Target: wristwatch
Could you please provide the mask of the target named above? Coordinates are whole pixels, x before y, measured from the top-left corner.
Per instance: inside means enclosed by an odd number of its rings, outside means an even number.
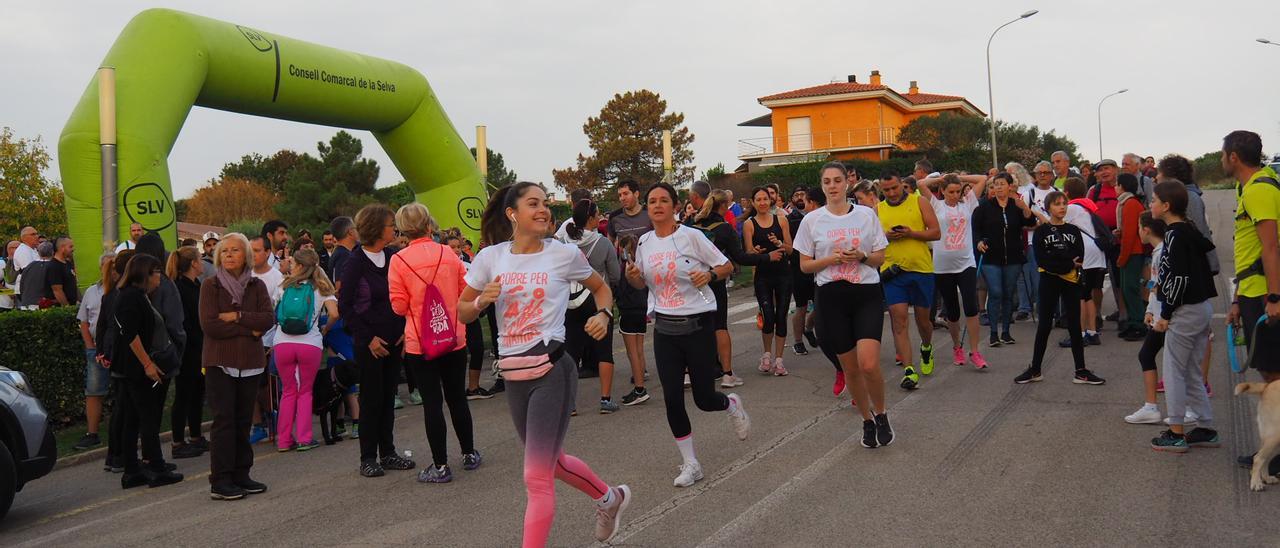
[[[609,319],[609,320],[613,320],[614,316],[611,310],[603,308],[597,311],[597,314],[602,313],[606,315]]]
[[[1271,293],[1266,295],[1266,302],[1271,304],[1280,303],[1280,294]]]

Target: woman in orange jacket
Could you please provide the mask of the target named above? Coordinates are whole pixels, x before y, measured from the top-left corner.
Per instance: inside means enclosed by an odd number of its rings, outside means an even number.
[[[1139,230],[1139,217],[1145,209],[1141,200],[1136,197],[1139,182],[1132,174],[1121,174],[1117,179],[1123,193],[1118,197],[1117,214],[1117,229],[1120,245],[1117,267],[1122,298],[1127,314],[1121,328],[1120,337],[1127,341],[1142,341],[1146,335],[1146,328],[1143,322],[1145,304],[1141,296],[1142,275],[1145,253]]]

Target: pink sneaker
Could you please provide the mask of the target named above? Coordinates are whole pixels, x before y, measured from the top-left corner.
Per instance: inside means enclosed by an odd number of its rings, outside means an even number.
[[[772,370],[773,364],[773,360],[772,356],[770,352],[764,352],[761,358],[758,370],[762,373],[769,374]]]
[[[1165,389],[1164,384],[1162,379],[1160,379],[1157,384],[1156,391],[1159,393],[1164,393]]]
[[[966,363],[965,355],[962,347],[956,346],[958,347],[953,347],[953,361],[955,366],[964,366]]]
[[[988,366],[987,362],[980,352],[974,351],[970,353],[970,358],[976,369],[985,370]]]
[[[772,374],[779,377],[788,375],[788,371],[783,364],[783,358],[779,357],[774,360],[774,362],[772,370]]]
[[[846,387],[845,376],[843,371],[836,371],[835,380],[832,387],[833,395],[837,397],[841,395],[845,391]]]

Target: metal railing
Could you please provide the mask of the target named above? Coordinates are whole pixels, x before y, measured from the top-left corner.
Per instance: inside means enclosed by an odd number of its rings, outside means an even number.
[[[751,157],[779,153],[815,151],[877,145],[897,144],[898,129],[891,127],[835,130],[826,132],[805,133],[783,136],[766,137],[738,140],[739,157]]]

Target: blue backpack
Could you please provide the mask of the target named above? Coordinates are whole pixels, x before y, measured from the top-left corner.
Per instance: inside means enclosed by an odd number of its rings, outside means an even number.
[[[292,335],[304,335],[309,333],[314,323],[314,290],[311,283],[306,280],[296,285],[286,288],[276,308],[276,320],[281,332]]]

